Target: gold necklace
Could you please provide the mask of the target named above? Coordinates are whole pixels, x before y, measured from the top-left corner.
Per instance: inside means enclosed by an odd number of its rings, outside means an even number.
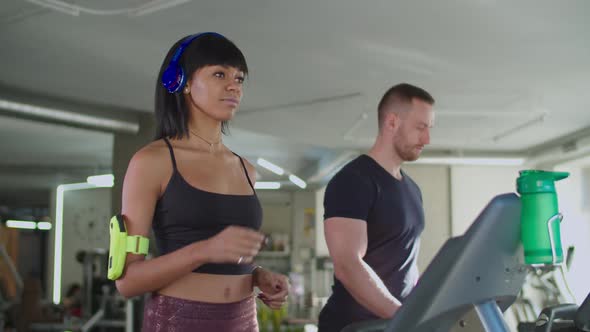
[[[213,152],[213,145],[217,145],[217,144],[221,143],[221,139],[220,139],[216,142],[212,142],[202,137],[196,133],[189,129],[189,132],[209,145],[209,148],[210,152]]]

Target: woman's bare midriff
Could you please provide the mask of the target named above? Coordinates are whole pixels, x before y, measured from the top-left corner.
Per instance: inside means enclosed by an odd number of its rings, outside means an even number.
[[[212,303],[230,303],[240,301],[252,295],[253,291],[252,274],[240,275],[224,275],[197,273],[190,273],[190,274],[157,291],[157,293],[168,296],[178,298],[196,301]]]

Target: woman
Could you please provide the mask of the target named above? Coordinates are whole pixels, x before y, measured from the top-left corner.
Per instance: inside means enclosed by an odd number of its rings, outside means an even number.
[[[139,150],[130,161],[123,185],[122,212],[125,218],[129,234],[147,236],[153,227],[160,256],[149,260],[140,255],[128,254],[124,275],[116,283],[118,289],[126,298],[154,291],[144,310],[143,331],[257,331],[255,300],[252,294],[255,286],[261,290],[260,299],[271,308],[280,308],[285,302],[289,286],[286,277],[251,264],[264,239],[259,230],[262,218],[261,206],[254,190],[255,170],[251,164],[227,148],[223,143],[221,137],[238,108],[243,94],[243,83],[248,70],[243,54],[231,41],[216,33],[203,33],[182,38],[169,51],[161,68],[156,87],[156,113],[157,129],[156,140]]]

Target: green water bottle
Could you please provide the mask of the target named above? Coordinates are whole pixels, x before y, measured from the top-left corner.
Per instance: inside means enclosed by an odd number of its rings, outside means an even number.
[[[554,182],[569,177],[569,172],[554,172],[535,170],[520,171],[520,175],[517,181],[517,190],[521,197],[522,208],[521,215],[521,239],[524,246],[525,264],[557,264],[563,262],[563,253],[560,235],[560,223],[563,216],[559,213],[558,202]]]

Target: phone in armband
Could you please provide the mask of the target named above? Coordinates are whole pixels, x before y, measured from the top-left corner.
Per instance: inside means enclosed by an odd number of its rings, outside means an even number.
[[[111,217],[109,228],[110,236],[110,240],[108,264],[108,279],[113,280],[119,279],[124,270],[127,253],[140,254],[147,255],[149,247],[149,238],[137,235],[133,236],[128,235],[123,215],[119,214]]]

